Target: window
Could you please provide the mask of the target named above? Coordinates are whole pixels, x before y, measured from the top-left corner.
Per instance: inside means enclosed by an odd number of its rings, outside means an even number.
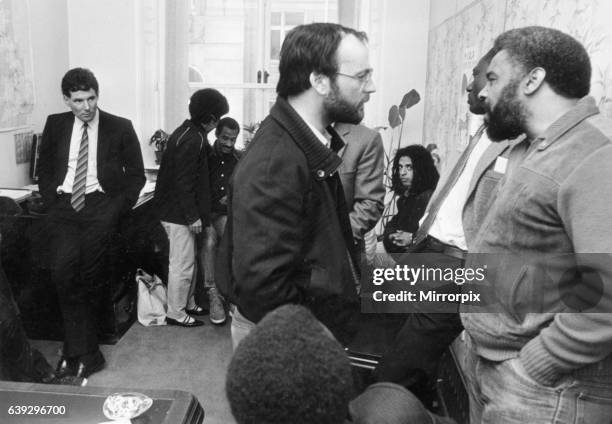
[[[204,83],[204,78],[202,74],[196,67],[190,65],[189,70],[189,80],[188,78],[189,83]]]
[[[295,26],[309,22],[337,21],[339,0],[191,0],[189,12],[190,21],[188,38],[189,42],[188,60],[190,64],[188,81],[191,93],[206,86],[216,88],[226,96],[230,105],[230,115],[244,127],[255,125],[266,116],[276,97],[275,88],[278,77],[278,62],[281,45],[287,32]],[[239,146],[250,135],[243,130],[240,134]]]
[[[271,12],[270,39],[270,60],[275,61],[279,61],[280,48],[287,32],[293,28],[304,23],[304,12]]]

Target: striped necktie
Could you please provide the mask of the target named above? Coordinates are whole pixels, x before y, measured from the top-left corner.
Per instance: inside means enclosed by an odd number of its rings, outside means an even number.
[[[72,191],[71,202],[72,207],[78,212],[83,209],[85,202],[85,197],[88,159],[88,131],[87,133],[88,124],[84,122],[82,136],[80,146]]]

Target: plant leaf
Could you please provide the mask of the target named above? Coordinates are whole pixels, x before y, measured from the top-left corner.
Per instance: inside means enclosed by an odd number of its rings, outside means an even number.
[[[417,104],[420,100],[420,96],[418,92],[414,89],[413,89],[404,95],[400,104],[400,107],[407,109]]]
[[[395,128],[401,124],[401,118],[400,118],[398,106],[394,105],[390,108],[388,117],[389,123],[392,128]]]

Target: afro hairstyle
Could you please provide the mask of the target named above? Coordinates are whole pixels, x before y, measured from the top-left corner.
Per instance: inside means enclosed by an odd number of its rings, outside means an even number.
[[[226,392],[233,416],[239,424],[342,424],[348,414],[348,404],[353,395],[353,382],[349,360],[343,348],[309,310],[302,306],[286,304],[267,314],[260,322],[238,345],[228,369],[226,384]]]
[[[230,110],[226,97],[217,90],[212,88],[205,88],[194,92],[190,99],[189,106],[189,112],[192,121],[198,124],[206,124],[212,120],[217,121]]]

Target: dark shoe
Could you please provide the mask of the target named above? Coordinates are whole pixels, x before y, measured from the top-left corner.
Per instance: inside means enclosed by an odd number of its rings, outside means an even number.
[[[55,378],[62,378],[66,376],[72,376],[76,375],[76,362],[72,359],[66,358],[62,356],[59,361],[55,373]]]
[[[186,311],[189,315],[193,315],[200,316],[206,315],[207,312],[201,307],[197,305],[192,309],[186,309]]]
[[[76,378],[86,378],[94,373],[99,371],[103,369],[105,365],[105,361],[104,357],[99,350],[95,353],[90,355],[85,355],[80,357],[77,365]]]
[[[181,321],[180,321],[167,317],[166,320],[167,324],[170,325],[186,327],[198,327],[204,325],[204,322],[199,320],[194,319],[188,316],[187,316]]]

